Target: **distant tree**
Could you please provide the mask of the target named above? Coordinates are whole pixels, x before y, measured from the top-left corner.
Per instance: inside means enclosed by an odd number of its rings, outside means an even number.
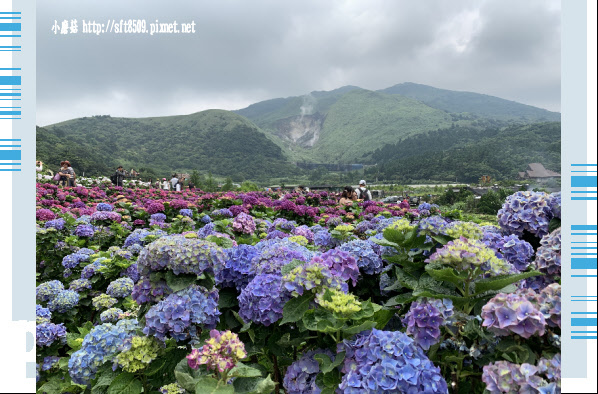
[[[258,191],[259,189],[259,187],[254,183],[249,181],[245,181],[241,184],[240,191],[245,192],[254,191]]]
[[[205,191],[209,192],[213,192],[216,191],[217,185],[216,181],[215,181],[211,172],[211,170],[208,175],[208,177],[205,183],[205,188],[204,186]]]
[[[229,177],[227,177],[225,181],[225,184],[221,187],[221,191],[230,191],[234,189],[234,187],[232,179]]]
[[[191,182],[197,188],[202,189],[204,188],[205,180],[203,176],[196,170],[193,170],[190,177]]]

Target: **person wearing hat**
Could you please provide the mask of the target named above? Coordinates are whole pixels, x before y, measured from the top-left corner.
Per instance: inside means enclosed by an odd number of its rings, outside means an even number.
[[[162,178],[162,189],[165,190],[169,190],[170,186],[170,183],[165,179],[167,178]]]
[[[356,190],[357,195],[359,200],[368,201],[372,199],[371,193],[366,187],[366,183],[364,179],[359,182],[359,186]]]
[[[61,168],[58,173],[60,176],[59,185],[63,186],[74,186],[75,182],[74,180],[75,174],[73,169],[69,161],[63,161],[60,163],[61,167]]]

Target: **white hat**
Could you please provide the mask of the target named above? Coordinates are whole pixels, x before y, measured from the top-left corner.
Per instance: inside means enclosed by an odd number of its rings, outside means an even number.
[[[366,183],[366,181],[365,180],[361,180],[359,183],[359,185],[365,185]]]

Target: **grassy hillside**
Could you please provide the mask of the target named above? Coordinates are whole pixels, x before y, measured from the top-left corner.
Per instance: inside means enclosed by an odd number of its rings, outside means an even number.
[[[211,110],[188,115],[137,119],[115,118],[105,116],[81,118],[37,129],[37,157],[50,165],[57,165],[61,160],[69,159],[77,171],[92,175],[101,173],[108,174],[120,163],[128,169],[146,167],[165,177],[173,171],[185,171],[196,169],[204,173],[211,172],[216,175],[231,176],[236,180],[249,179],[264,179],[273,176],[293,174],[297,169],[287,162],[282,150],[268,139],[258,128],[246,119],[229,111]]]
[[[529,163],[539,162],[549,169],[560,173],[561,122],[548,122],[521,126],[513,126],[503,129],[490,128],[482,131],[469,128],[453,128],[423,134],[406,139],[372,153],[372,157],[379,164],[366,170],[370,178],[405,181],[420,180],[445,181],[456,179],[460,182],[476,182],[483,175],[488,175],[495,179],[517,179],[518,171],[524,171]]]
[[[331,106],[324,122],[318,143],[314,146],[315,156],[319,158],[324,162],[360,162],[364,153],[409,136],[430,130],[451,126],[451,117],[442,111],[427,106],[415,100],[404,97],[363,90],[356,90],[348,93]]]
[[[493,118],[501,120],[510,120],[528,123],[551,121],[560,121],[560,114],[531,106],[487,95],[469,92],[452,91],[414,83],[402,83],[380,91],[389,94],[398,94],[418,100],[432,107],[452,113],[468,113],[483,117]]]

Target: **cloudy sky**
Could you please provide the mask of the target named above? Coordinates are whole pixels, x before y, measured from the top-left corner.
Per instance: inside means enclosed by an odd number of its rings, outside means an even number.
[[[407,81],[447,89],[478,92],[560,112],[560,0],[390,0],[386,1],[254,0],[195,1],[187,0],[58,0],[37,2],[37,125],[46,125],[78,117],[107,114],[114,116],[137,117],[187,114],[213,108],[240,109],[252,103],[272,98],[302,95],[315,90],[329,90],[350,84],[374,91]],[[82,34],[82,20],[104,23],[111,19],[144,19],[148,22],[196,22],[196,33],[187,35]],[[54,22],[78,19],[78,34],[53,34]]]

